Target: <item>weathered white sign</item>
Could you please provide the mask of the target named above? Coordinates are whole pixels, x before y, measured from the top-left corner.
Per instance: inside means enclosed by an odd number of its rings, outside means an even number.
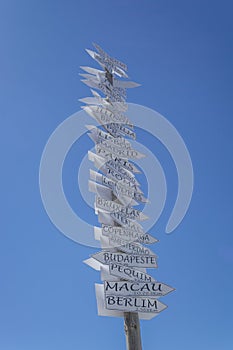
[[[126,296],[149,296],[160,297],[165,295],[175,290],[175,289],[163,283],[159,282],[144,282],[146,283],[138,282],[115,281],[105,281],[104,284],[104,290],[106,297],[107,295]]]
[[[108,109],[107,106],[103,107],[104,106],[93,105],[90,105],[82,107],[89,115],[95,118],[98,122],[102,124],[111,123],[120,123],[128,125],[132,128],[133,125],[125,115],[120,113],[115,113]]]
[[[101,224],[114,225],[115,223],[114,224],[114,220],[111,216],[110,213],[99,211],[97,212],[98,216],[98,220]]]
[[[92,181],[89,181],[88,184],[88,188],[90,192],[93,192],[105,199],[110,200],[112,199],[112,191],[111,189],[96,183]]]
[[[131,143],[121,136],[117,137],[114,137],[100,129],[92,125],[86,125],[86,127],[91,133],[95,137],[91,138],[95,141],[93,142],[99,143],[103,141],[109,142],[111,145],[111,143],[117,146],[123,147],[127,149],[132,149],[132,147]]]
[[[120,213],[125,215],[126,218],[131,218],[136,220],[143,221],[148,219],[148,217],[140,211],[134,208],[130,207],[126,207],[116,202],[107,200],[98,196],[96,196],[95,203],[95,208],[98,209],[109,212],[113,212],[116,213],[120,212]]]
[[[119,182],[117,182],[113,189],[114,193],[116,196],[121,198],[123,195],[126,201],[122,203],[127,203],[130,201],[126,198],[130,198],[135,200],[136,202],[135,205],[137,205],[136,203],[139,202],[144,203],[148,203],[148,199],[146,197],[145,198],[141,192],[138,192],[133,189],[134,188],[127,187],[123,185]],[[105,182],[108,182],[109,178],[108,180],[105,180]]]
[[[95,69],[88,67],[79,67],[81,68],[85,71],[91,74],[80,73],[79,75],[91,81],[96,82],[96,83],[101,82],[105,83],[107,81],[114,87],[123,89],[130,88],[134,88],[139,86],[141,84],[136,83],[132,81],[124,81],[116,79],[112,74],[106,71],[103,71]]]
[[[90,74],[98,76],[100,74],[105,74],[105,71],[97,69],[92,67],[84,66],[80,66],[81,69]],[[79,75],[83,76],[82,74]]]
[[[141,189],[137,186],[139,186],[137,181],[134,177],[128,176],[128,178],[126,178],[126,176],[121,173],[120,173],[111,167],[106,163],[102,163],[104,162],[102,160],[97,158],[96,160],[95,158],[94,164],[98,170],[99,170],[113,180],[119,182],[125,186],[132,188],[137,192],[142,193]]]
[[[88,97],[81,99],[78,100],[87,104],[96,105],[101,105],[108,108],[110,110],[114,113],[121,113],[127,111],[128,107],[127,103],[125,102],[112,102],[110,101],[106,98],[102,98],[100,94],[94,90],[91,89],[91,91],[93,95],[93,97]]]
[[[109,71],[112,72],[121,77],[127,78],[128,77],[126,73],[125,74],[125,70],[127,70],[127,66],[123,63],[111,57],[107,54],[101,49],[100,50],[98,45],[98,50],[96,46],[98,53],[95,52],[91,50],[86,49],[87,53],[103,67]]]
[[[139,86],[141,85],[137,83],[132,81],[124,81],[116,79],[113,79],[113,86],[116,87],[124,89],[129,88],[134,88]]]
[[[145,157],[145,155],[139,152],[134,149],[127,149],[122,145],[123,146],[118,146],[111,143],[104,141],[100,141],[102,142],[97,143],[95,147],[96,151],[96,153],[105,157],[108,156],[109,153],[111,153],[117,156],[117,157],[131,159],[140,159],[144,157]],[[88,135],[94,140],[92,141],[95,141],[92,135]]]
[[[136,140],[136,136],[135,132],[134,132],[130,129],[126,127],[125,126],[124,124],[116,123],[115,123],[111,122],[113,123],[103,124],[103,126],[109,133],[115,137],[119,137],[117,136],[122,135],[128,137],[129,137],[134,140]]]
[[[158,242],[158,240],[149,234],[147,233],[142,232],[142,233],[135,230],[131,230],[123,227],[118,226],[102,225],[102,227],[100,228],[94,227],[95,232],[100,230],[101,234],[110,238],[117,238],[122,239],[122,240],[131,242],[136,241],[140,243],[147,244],[152,244]]]
[[[148,201],[143,195],[141,190],[136,188],[136,190],[132,187],[127,186],[122,183],[108,178],[103,175],[96,172],[92,170],[90,170],[90,179],[100,183],[105,186],[112,189],[114,194],[121,200],[121,196],[125,196],[135,200],[135,205],[137,205],[137,202],[147,203]]]
[[[139,243],[133,242],[128,242],[124,240],[121,237],[121,239],[114,237],[109,237],[109,247],[115,247],[119,250],[125,253],[129,254],[148,255],[155,255],[153,251]]]
[[[116,102],[125,102],[125,98],[124,98],[126,94],[125,89],[120,88],[116,87],[113,87],[108,81],[104,82],[96,82],[92,80],[86,79],[82,79],[81,81],[88,86],[92,88],[97,89],[103,92],[111,101]]]
[[[106,249],[111,249],[111,252],[114,248],[114,251],[120,251],[128,254],[147,255],[152,255],[156,256],[152,250],[137,242],[130,242],[121,238],[114,236],[109,237],[101,234],[101,229],[95,228],[94,230],[95,234],[95,238],[96,240],[100,240],[101,244],[101,248]]]
[[[109,155],[109,159],[107,163],[107,164],[120,172],[121,172],[122,167],[123,168],[130,172],[135,173],[140,173],[140,170],[133,164],[125,159],[120,158],[113,155]]]
[[[138,269],[132,268],[134,267],[125,266],[121,264],[113,262],[115,263],[109,263],[109,271],[110,275],[124,279],[129,281],[144,282],[156,282],[156,280],[151,276],[145,272]]]
[[[127,71],[127,65],[120,61],[116,59],[109,56],[98,44],[94,43],[93,44],[93,45],[102,57],[104,57],[106,61],[110,60],[112,63],[114,65],[126,71]]]
[[[85,78],[84,83],[93,88],[97,88],[101,90],[101,85],[102,85],[108,90],[106,94],[104,90],[103,92],[107,95],[110,94],[114,96],[115,94],[116,93],[124,97],[126,97],[126,84],[120,84],[117,79],[113,77],[113,75],[106,70],[102,71],[98,72],[98,70],[95,75],[89,74],[85,74],[81,73],[80,75],[84,77]],[[131,88],[138,86],[136,83],[127,81]]]
[[[123,129],[123,125],[121,128],[119,123],[123,123],[122,125],[126,124],[127,125],[132,126],[132,124],[125,116],[117,114],[115,114],[105,108],[98,106],[94,106],[88,105],[90,106],[82,106],[82,109],[87,113],[106,129],[110,130],[109,129],[114,131],[114,137],[117,136],[121,136],[119,135],[127,129],[127,133],[132,134],[134,137],[134,133],[128,129],[127,128]],[[115,127],[115,124],[114,125],[114,127],[111,127],[111,123],[112,123],[117,123],[118,127]],[[95,107],[101,109],[102,111],[95,110],[93,107]]]
[[[94,153],[93,153],[89,151],[88,156],[89,160],[93,161],[96,168],[104,173],[110,177],[113,177],[113,179],[121,181],[125,183],[130,187],[136,186],[138,188],[140,185],[133,174],[128,170],[127,170],[113,161],[107,161],[103,158]],[[137,191],[140,192],[140,190]]]
[[[96,172],[92,170],[90,170],[90,176],[91,180],[98,182],[112,190],[114,195],[119,199],[122,204],[122,205],[126,206],[130,204],[133,205],[138,205],[138,203],[134,198],[134,197],[140,199],[142,198],[141,202],[142,201],[144,200],[144,196],[141,193],[141,189],[140,192],[136,192],[132,187],[130,187],[123,183],[119,183],[114,180],[108,178],[103,175]],[[132,196],[128,196],[128,192],[132,192]],[[135,197],[134,193],[136,193]]]
[[[89,181],[89,191],[94,192],[99,196],[103,198],[104,199],[112,200],[113,194],[116,196],[119,202],[118,204],[123,206],[124,207],[138,205],[138,204],[133,198],[125,197],[115,194],[115,191],[114,191],[109,187],[104,186],[97,184],[97,183],[90,180]],[[105,209],[103,206],[103,202],[102,205],[99,201],[99,204],[95,205],[95,211],[97,215],[100,211],[104,211],[109,213],[109,215],[112,211],[112,209],[106,209],[106,205],[108,204],[105,204]],[[103,187],[107,190],[110,190],[111,192],[111,197],[106,198],[106,195],[102,196],[101,193],[103,193],[102,188]],[[99,186],[101,186],[101,191],[99,191]],[[144,219],[142,220],[147,220],[145,219]]]
[[[138,312],[159,313],[168,307],[155,298],[146,297],[128,296],[124,296],[108,295],[106,296],[105,297],[105,304],[107,309],[112,310],[119,310],[127,312]]]
[[[115,222],[119,224],[125,228],[127,228],[131,230],[135,230],[135,232],[142,233],[144,233],[143,228],[139,223],[126,217],[124,214],[125,213],[117,212],[114,212],[110,213],[110,215]]]
[[[105,250],[104,250],[91,256],[101,263],[109,265],[111,263],[117,263],[126,266],[134,267],[153,268],[157,268],[157,264],[156,257],[155,255],[143,255],[129,254],[117,252],[113,252]]]

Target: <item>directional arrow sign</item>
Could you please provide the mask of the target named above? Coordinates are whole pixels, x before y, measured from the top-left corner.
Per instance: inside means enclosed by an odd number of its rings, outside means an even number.
[[[112,111],[118,113],[124,112],[127,111],[128,107],[127,103],[125,102],[115,102],[111,101],[107,98],[102,98],[100,94],[96,91],[91,89],[91,91],[94,97],[98,100],[98,104],[102,105],[106,107]],[[95,102],[94,104],[96,104]]]
[[[108,310],[119,310],[127,312],[138,312],[159,313],[168,307],[155,298],[146,297],[124,296],[108,295],[106,296],[105,297],[105,305]]]
[[[122,71],[127,70],[127,66],[123,63],[111,57],[107,54],[101,49],[101,52],[98,48],[99,53],[98,54],[92,50],[86,49],[86,51],[89,55],[103,66],[105,66],[109,69],[112,69],[118,67],[123,73],[122,72],[122,76],[127,77],[126,73],[125,73]]]
[[[128,141],[124,138],[120,136],[118,137],[114,137],[100,129],[92,125],[86,125],[87,129],[92,132],[91,133],[94,137],[94,141],[97,143],[102,142],[103,140],[114,144],[118,146],[124,147],[128,149],[131,149],[132,147],[129,141]]]
[[[100,183],[105,186],[113,190],[114,195],[119,198],[123,205],[130,202],[132,203],[131,200],[135,200],[135,205],[139,204],[137,202],[147,203],[148,199],[144,197],[140,188],[134,187],[136,188],[135,190],[132,186],[128,186],[123,183],[125,182],[116,181],[96,172],[91,169],[90,172],[90,179]]]
[[[135,269],[131,267],[122,265],[117,263],[110,263],[109,267],[109,271],[110,275],[124,279],[129,281],[144,282],[156,282],[156,280],[154,278],[143,271]]]
[[[124,180],[124,179],[121,181],[117,181],[116,179],[112,179],[105,176],[91,169],[90,170],[90,179],[100,183],[103,185],[108,187],[114,190],[119,188],[118,187],[118,186],[123,187],[122,191],[125,196],[124,189],[125,187],[127,191],[133,191],[133,193],[143,194],[141,193],[143,193],[141,189],[135,185],[131,183],[129,186],[129,182]]]
[[[119,146],[103,140],[101,143],[97,143],[96,147],[96,152],[99,154],[103,153],[105,154],[112,153],[119,157],[123,158],[132,159],[139,159],[145,157],[145,155],[133,149],[126,149],[123,144]]]
[[[117,181],[121,183],[121,185],[128,187],[135,190],[137,192],[142,193],[141,189],[139,187],[138,183],[134,177],[127,179],[125,175],[123,175],[114,169],[112,168],[106,163],[105,164],[100,161],[101,160],[96,159],[95,161],[95,165],[98,169],[99,170],[106,175],[111,179],[114,181]]]
[[[116,59],[109,56],[98,44],[94,43],[93,44],[93,45],[102,57],[104,57],[106,61],[111,61],[113,65],[117,66],[122,69],[126,71],[127,71],[127,65],[120,61]]]
[[[104,250],[91,256],[98,261],[103,264],[107,264],[108,265],[115,262],[126,266],[136,267],[151,268],[157,268],[156,256],[154,255],[141,255],[129,254],[117,252],[113,252],[105,250]]]
[[[112,123],[122,123],[130,126],[131,128],[132,126],[132,122],[130,122],[128,118],[124,115],[119,113],[115,113],[112,111],[104,107],[96,105],[90,105],[82,107],[89,115],[97,120],[100,124]]]
[[[145,282],[147,283],[137,282],[115,281],[105,281],[104,283],[104,287],[105,295],[128,296],[149,296],[160,297],[165,295],[175,290],[175,289],[163,283],[157,282]]]
[[[80,101],[87,104],[92,105],[101,105],[104,107],[106,107],[114,113],[122,113],[127,111],[128,107],[127,103],[125,101],[124,103],[120,102],[111,102],[106,98],[102,98],[100,94],[99,94],[94,90],[91,89],[91,91],[94,97],[88,97],[80,99],[78,100]]]
[[[123,125],[125,124],[115,123],[111,122],[113,123],[105,124],[103,126],[104,128],[115,137],[118,137],[120,133],[120,135],[127,136],[133,139],[134,140],[136,139],[136,135],[135,132],[134,132],[128,128],[127,128]]]
[[[153,251],[139,243],[131,242],[127,242],[121,239],[116,239],[116,237],[112,238],[109,238],[109,247],[114,248],[114,247],[123,252],[128,254],[147,255],[153,255],[157,256],[153,253]],[[104,237],[103,235],[102,238]]]
[[[140,211],[134,208],[126,207],[116,202],[107,200],[102,198],[103,197],[96,196],[95,205],[96,209],[98,209],[109,212],[114,213],[120,212],[121,213],[127,218],[143,221],[149,218]]]
[[[137,202],[132,198],[120,195],[113,190],[109,187],[103,186],[96,183],[90,180],[89,181],[89,190],[90,192],[94,192],[103,199],[112,199],[112,195],[114,194],[121,203],[122,206],[125,207],[138,205],[138,202]],[[100,211],[108,212],[109,213],[111,212],[110,209],[105,209],[100,205],[102,204],[97,204],[97,206],[95,202],[95,211],[97,215],[99,212]],[[105,190],[111,191],[111,196],[110,198],[105,196]],[[141,219],[146,220],[145,217],[146,216],[140,215]],[[103,192],[103,188],[105,189]],[[99,190],[100,187],[100,192]]]
[[[118,237],[116,238],[121,238],[126,241],[137,241],[144,244],[149,244],[156,243],[158,240],[152,236],[147,233],[140,233],[134,230],[130,230],[123,227],[106,225],[102,225],[102,229],[100,228],[99,228],[104,236],[107,236],[111,238]],[[96,230],[97,228],[98,227],[93,228]]]
[[[100,240],[102,249],[110,250],[114,250],[115,251],[116,249],[121,252],[129,254],[144,255],[154,255],[156,256],[152,250],[139,243],[126,241],[121,238],[110,238],[101,234],[99,236],[98,233],[94,235],[96,240]]]
[[[102,224],[110,225],[114,225],[115,223],[114,224],[114,220],[111,216],[110,213],[102,212],[103,211],[98,211],[98,221]]]
[[[120,158],[113,155],[111,156],[109,156],[108,165],[119,171],[120,171],[119,167],[120,169],[122,167],[128,171],[135,173],[140,173],[140,170],[133,164],[125,159]]]
[[[96,183],[92,181],[89,181],[89,191],[97,194],[103,198],[108,199],[112,199],[112,191],[111,189]]]
[[[124,213],[118,212],[113,212],[109,214],[115,222],[116,221],[119,224],[131,230],[134,230],[139,233],[144,233],[142,226],[140,224],[133,220],[131,220],[124,215]]]
[[[134,88],[139,86],[141,85],[132,81],[125,81],[119,80],[112,75],[111,73],[101,70],[96,69],[89,67],[79,67],[88,73],[90,74],[83,73],[85,74],[81,73],[79,75],[89,80],[96,82],[106,82],[106,80],[111,83],[111,84],[113,87],[125,89],[130,88]]]
[[[126,93],[125,89],[116,87],[113,87],[108,81],[104,82],[99,82],[94,80],[86,79],[82,79],[81,81],[88,86],[92,88],[101,90],[104,94],[106,94],[109,99],[114,102],[125,102],[124,96],[125,98]]]
[[[91,50],[86,49],[86,52],[103,67],[104,67],[109,71],[121,77],[128,78],[127,74],[123,71],[127,70],[127,66],[121,62],[111,57],[102,50],[101,48],[101,52],[98,46],[98,50],[96,46],[96,48],[99,52],[98,54],[95,52]]]
[[[107,160],[104,158],[90,151],[88,151],[88,159],[91,161],[93,161],[97,169],[99,169],[104,166],[106,166],[109,170],[109,168],[114,170],[119,174],[121,175],[121,178],[118,178],[119,175],[116,176],[116,180],[121,180],[122,177],[130,182],[131,182],[136,185],[139,185],[139,183],[136,179],[133,173],[122,166],[118,163],[113,160]],[[136,170],[138,172],[139,172],[137,168]],[[131,162],[130,165],[132,165]]]

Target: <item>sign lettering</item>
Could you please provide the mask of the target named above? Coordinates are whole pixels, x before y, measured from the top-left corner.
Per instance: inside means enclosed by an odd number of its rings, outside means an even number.
[[[141,296],[149,296],[160,297],[165,295],[173,291],[175,289],[163,283],[157,282],[145,282],[147,283],[137,282],[115,281],[105,281],[104,284],[104,289],[105,295],[114,295]]]
[[[110,263],[109,267],[109,271],[110,275],[124,279],[129,281],[142,282],[156,282],[154,278],[151,276],[142,271],[134,269],[134,268],[127,266],[122,265],[117,263]]]
[[[95,205],[96,209],[100,209],[104,211],[111,212],[120,212],[120,213],[125,215],[126,218],[131,218],[136,219],[142,221],[143,221],[149,218],[140,211],[134,208],[128,207],[126,207],[116,202],[107,200],[98,196],[96,196]]]
[[[147,233],[141,232],[134,230],[127,229],[123,227],[118,226],[102,225],[102,227],[101,231],[103,235],[112,238],[116,237],[119,238],[123,239],[126,241],[137,241],[144,244],[151,244],[157,242],[157,239]]]
[[[130,296],[132,297],[124,296],[114,296],[116,295],[111,296],[107,295],[105,298],[105,304],[107,309],[112,310],[120,310],[130,312],[145,312],[158,313],[162,311],[167,308],[167,306],[156,299],[152,298],[144,297],[138,297]]]
[[[104,250],[91,256],[98,261],[103,264],[107,264],[108,265],[115,262],[126,266],[136,267],[151,268],[157,268],[156,256],[154,255],[139,255],[129,254],[114,252]]]

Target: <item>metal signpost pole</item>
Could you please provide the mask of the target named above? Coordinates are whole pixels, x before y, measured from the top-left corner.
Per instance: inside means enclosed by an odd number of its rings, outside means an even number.
[[[124,324],[126,340],[127,350],[142,350],[141,340],[140,329],[140,324],[139,320],[138,313],[125,312],[124,315]]]

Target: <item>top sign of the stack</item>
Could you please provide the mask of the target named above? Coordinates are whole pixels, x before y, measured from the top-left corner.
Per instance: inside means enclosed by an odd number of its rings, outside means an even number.
[[[97,61],[103,70],[101,70],[89,67],[80,67],[86,72],[83,74],[79,74],[85,79],[81,80],[88,86],[95,89],[99,90],[106,95],[108,99],[112,102],[119,102],[124,103],[126,95],[126,89],[136,87],[140,85],[134,82],[125,80],[120,80],[114,77],[115,75],[121,78],[128,78],[127,73],[126,75],[127,67],[125,64],[118,60],[109,56],[99,45],[93,44],[97,52],[87,49],[86,50],[89,55],[96,61]]]
[[[109,72],[113,74],[114,73],[119,76],[121,77],[128,78],[127,74],[124,72],[127,71],[127,65],[116,59],[111,57],[98,45],[94,43],[93,44],[93,45],[98,52],[98,53],[95,52],[91,50],[86,49],[87,53],[101,65],[101,67],[106,68]]]

